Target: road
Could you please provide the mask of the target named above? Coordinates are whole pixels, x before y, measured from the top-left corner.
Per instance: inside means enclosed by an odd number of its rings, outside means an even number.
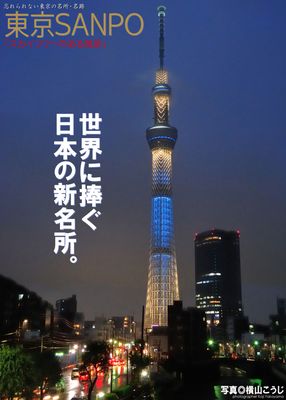
[[[70,400],[74,397],[78,397],[76,398],[87,396],[88,390],[88,384],[81,384],[78,379],[71,379],[71,369],[69,369],[64,372],[63,376],[65,383],[65,392],[59,396],[59,400]],[[96,399],[96,393],[103,392],[107,393],[111,391],[110,390],[111,368],[107,376],[99,376],[94,390],[93,399]],[[126,384],[127,377],[126,374],[126,367],[113,367],[113,390],[121,386]],[[47,398],[43,400],[49,400]]]

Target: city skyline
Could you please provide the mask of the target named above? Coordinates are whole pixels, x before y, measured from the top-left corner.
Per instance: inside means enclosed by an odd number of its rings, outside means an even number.
[[[146,116],[151,115],[150,84],[158,62],[156,37],[157,29],[156,7],[143,1],[109,1],[99,0],[96,5],[98,12],[115,9],[140,11],[145,18],[145,28],[141,37],[135,40],[117,33],[103,50],[55,49],[24,50],[3,48],[4,55],[0,68],[2,74],[1,91],[7,95],[1,107],[3,156],[0,162],[3,194],[1,200],[1,238],[2,248],[1,273],[34,291],[53,304],[57,299],[77,293],[80,308],[89,316],[102,313],[116,315],[122,310],[128,314],[140,314],[141,306],[145,303],[146,265],[148,259],[150,186],[149,150],[144,135]],[[222,1],[218,3],[186,1],[183,7],[178,7],[169,0],[164,2],[169,11],[167,36],[168,46],[167,62],[174,93],[172,109],[180,135],[176,148],[174,171],[176,245],[181,297],[186,306],[195,304],[194,250],[193,241],[195,233],[215,228],[241,231],[242,297],[246,315],[252,320],[267,321],[269,314],[275,311],[276,296],[285,297],[285,265],[284,242],[286,221],[285,210],[286,197],[285,180],[285,117],[284,112],[286,80],[284,72],[286,64],[283,39],[286,33],[283,16],[286,10],[285,2],[278,1],[274,7],[265,1],[247,3]],[[102,168],[104,198],[102,219],[95,233],[84,227],[79,228],[79,262],[72,266],[66,257],[53,256],[54,208],[52,190],[54,179],[53,143],[56,112],[98,112],[102,113],[104,126]]]

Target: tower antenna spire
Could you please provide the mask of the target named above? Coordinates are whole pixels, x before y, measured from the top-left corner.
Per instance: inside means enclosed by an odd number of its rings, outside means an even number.
[[[159,52],[160,64],[160,68],[163,69],[164,67],[165,47],[165,25],[166,7],[164,6],[160,6],[157,8],[159,20],[159,30],[160,34],[159,39]]]

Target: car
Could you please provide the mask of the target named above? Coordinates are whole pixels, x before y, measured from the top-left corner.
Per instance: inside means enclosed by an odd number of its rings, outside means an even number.
[[[80,397],[72,397],[72,399],[70,400],[87,400],[87,397],[86,396],[82,396]]]
[[[76,368],[76,367],[72,369],[71,374],[71,378],[72,380],[78,378],[80,373],[79,370],[79,368]]]
[[[79,374],[79,381],[82,382],[87,382],[89,379],[89,375],[87,371],[80,371]]]

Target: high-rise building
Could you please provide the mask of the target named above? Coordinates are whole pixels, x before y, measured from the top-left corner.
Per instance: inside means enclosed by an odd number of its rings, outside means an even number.
[[[134,339],[135,333],[135,324],[134,317],[132,316],[113,316],[111,319],[113,323],[114,331],[114,337],[117,338],[129,340]]]
[[[282,298],[277,298],[277,312],[279,316],[284,317],[286,316],[286,299]]]
[[[277,298],[277,314],[273,315],[270,316],[271,322],[271,328],[272,334],[276,336],[278,340],[275,340],[275,342],[279,342],[280,346],[281,347],[285,349],[286,339],[286,299],[281,298]]]
[[[74,320],[74,331],[75,335],[79,336],[83,334],[84,330],[84,324],[85,318],[84,313],[80,312],[76,312]]]
[[[146,134],[148,143],[150,147],[152,156],[152,179],[151,234],[150,255],[147,290],[145,321],[145,329],[149,330],[154,326],[168,326],[168,305],[179,299],[178,277],[177,270],[174,236],[173,211],[172,186],[172,163],[173,151],[177,137],[177,129],[171,126],[169,122],[169,116],[171,89],[168,83],[168,73],[164,66],[165,41],[164,36],[164,29],[166,10],[164,6],[158,7],[159,27],[160,34],[159,41],[159,50],[160,66],[156,73],[156,81],[153,90],[154,112],[154,125],[146,130]]]
[[[70,333],[74,331],[74,326],[75,318],[77,310],[77,302],[76,295],[72,295],[72,297],[64,299],[60,299],[56,301],[56,308],[58,324],[58,327],[61,331],[66,332],[70,332]]]
[[[35,293],[10,279],[0,275],[0,343],[2,340],[6,343],[12,343],[26,336],[27,332],[38,332],[38,334],[49,334],[53,328],[53,309],[52,305],[45,301]]]
[[[236,323],[242,316],[241,274],[240,265],[240,235],[239,231],[228,231],[213,229],[213,230],[197,234],[195,238],[195,266],[196,288],[196,307],[205,311],[207,319],[207,323],[209,327],[218,327],[217,331],[224,337],[231,336],[235,336],[234,330]]]
[[[196,308],[188,308],[184,309],[182,301],[176,301],[174,304],[169,306],[168,311],[168,347],[169,359],[173,361],[177,368],[180,367],[185,368],[192,361],[202,359],[206,357],[206,352],[207,334],[205,313],[203,311]]]

